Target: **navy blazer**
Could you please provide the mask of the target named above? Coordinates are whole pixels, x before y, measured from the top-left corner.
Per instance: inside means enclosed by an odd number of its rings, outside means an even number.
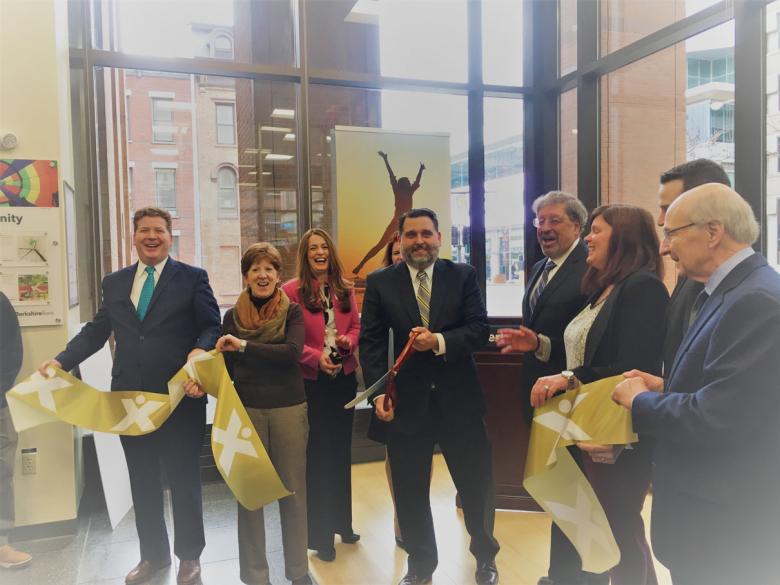
[[[489,335],[488,319],[475,271],[471,266],[440,259],[434,265],[431,294],[429,330],[443,334],[447,354],[438,357],[431,351],[415,353],[401,369],[397,378],[398,404],[393,424],[400,432],[413,433],[423,424],[432,391],[447,393],[447,405],[442,414],[447,418],[457,422],[484,416],[485,402],[472,353],[487,343]],[[408,266],[402,262],[369,274],[363,303],[359,346],[361,363],[366,387],[376,382],[388,369],[388,335],[391,328],[394,334],[393,354],[396,358],[407,342],[410,329],[422,325]]]
[[[205,271],[169,258],[156,284],[144,321],[140,321],[130,296],[138,264],[132,265],[106,276],[102,284],[102,305],[92,321],[87,323],[56,358],[65,370],[69,370],[99,350],[113,332],[115,340],[115,348],[111,390],[142,390],[167,394],[167,382],[185,363],[189,352],[196,347],[207,351],[213,348],[221,332],[220,313]]]
[[[652,521],[653,545],[657,557],[669,567],[679,566],[713,541],[713,535],[727,536],[756,551],[769,545],[776,557],[780,548],[780,507],[777,494],[780,483],[780,401],[778,397],[778,367],[780,363],[780,277],[758,253],[744,260],[732,270],[703,305],[698,316],[683,339],[666,382],[666,393],[645,392],[636,397],[631,408],[635,431],[656,436]]]

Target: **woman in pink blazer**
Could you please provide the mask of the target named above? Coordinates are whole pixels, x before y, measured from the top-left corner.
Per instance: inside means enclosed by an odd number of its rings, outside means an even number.
[[[351,284],[343,278],[343,268],[332,240],[326,231],[315,228],[307,231],[300,241],[298,253],[297,278],[286,283],[283,288],[288,297],[303,308],[305,333],[304,347],[300,362],[308,404],[309,428],[307,461],[308,548],[316,550],[320,560],[331,561],[335,559],[334,537],[337,532],[344,543],[352,544],[358,541],[359,535],[353,532],[351,504],[351,444],[354,409],[345,410],[343,406],[355,397],[357,386],[356,375],[357,361],[353,353],[357,348],[360,327],[357,305]]]

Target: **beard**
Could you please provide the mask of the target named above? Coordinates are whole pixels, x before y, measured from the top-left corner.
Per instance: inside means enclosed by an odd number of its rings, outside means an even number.
[[[423,270],[433,264],[438,257],[439,247],[426,244],[418,244],[402,249],[402,255],[405,262],[409,265],[418,270]],[[420,251],[425,251],[425,255],[419,254]],[[417,256],[414,252],[418,252]]]

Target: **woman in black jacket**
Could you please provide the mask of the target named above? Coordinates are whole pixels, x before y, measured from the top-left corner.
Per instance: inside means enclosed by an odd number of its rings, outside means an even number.
[[[585,240],[588,247],[588,268],[583,279],[583,291],[590,296],[585,307],[569,324],[564,333],[568,370],[556,375],[540,378],[531,391],[531,403],[538,407],[559,391],[620,374],[634,368],[660,375],[668,293],[661,279],[663,270],[656,230],[650,212],[634,206],[615,204],[598,207],[591,215],[591,230]],[[650,483],[652,445],[644,440],[625,449],[621,446],[578,445],[583,452],[581,463],[605,511],[621,553],[620,563],[611,570],[609,575],[612,585],[653,585],[657,583],[651,552],[646,540],[641,511]]]

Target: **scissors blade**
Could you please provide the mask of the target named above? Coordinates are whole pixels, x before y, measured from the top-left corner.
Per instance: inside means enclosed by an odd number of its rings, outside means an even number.
[[[367,389],[359,394],[351,401],[344,405],[344,409],[348,409],[353,408],[361,402],[379,390],[384,389],[388,382],[390,374],[390,370],[380,378],[380,379]]]

